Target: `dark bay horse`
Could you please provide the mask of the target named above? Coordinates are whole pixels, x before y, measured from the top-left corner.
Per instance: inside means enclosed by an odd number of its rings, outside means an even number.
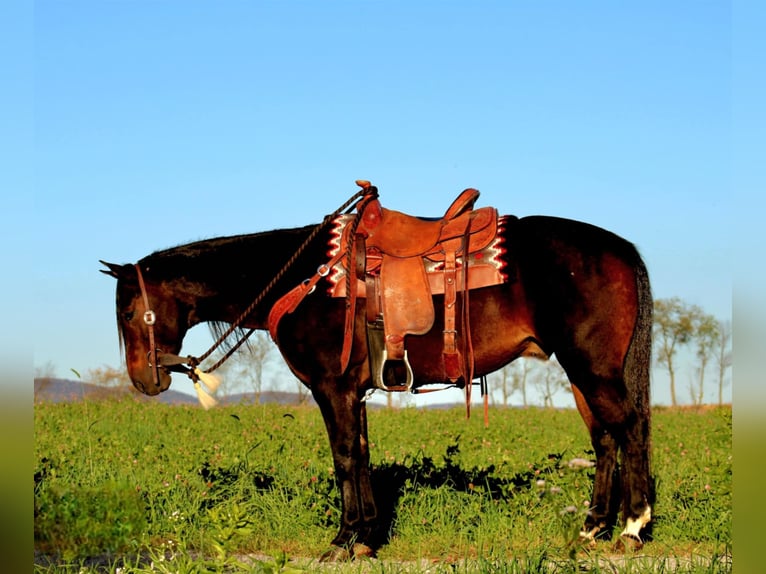
[[[625,525],[617,545],[641,547],[641,536],[652,518],[653,482],[650,472],[650,385],[652,298],[646,268],[634,245],[610,232],[581,222],[545,216],[502,217],[503,256],[507,278],[504,283],[471,291],[468,303],[476,377],[487,374],[522,356],[556,356],[568,375],[579,410],[590,433],[596,459],[592,504],[581,535],[592,543],[599,532],[608,533],[621,508]],[[309,226],[200,241],[154,253],[131,265],[108,264],[103,272],[117,278],[117,320],[128,372],[137,390],[154,396],[171,386],[171,373],[157,357],[178,355],[188,328],[206,321],[218,327],[236,322],[245,329],[266,329],[269,312],[278,299],[310,276],[327,260],[331,232]],[[365,395],[373,387],[365,334],[364,305],[356,306],[352,344],[347,369],[340,368],[339,354],[344,335],[346,300],[329,296],[320,279],[315,290],[279,322],[275,340],[289,368],[308,387],[321,410],[329,437],[343,507],[340,528],[325,559],[336,559],[375,554],[379,516],[371,488]],[[432,329],[423,335],[406,337],[415,388],[444,381],[442,318],[437,316]],[[242,322],[241,315],[270,282],[272,286]],[[301,247],[303,252],[277,282],[272,281]]]

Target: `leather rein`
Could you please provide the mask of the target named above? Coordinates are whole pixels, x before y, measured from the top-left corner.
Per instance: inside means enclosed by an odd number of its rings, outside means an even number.
[[[139,263],[134,264],[145,309],[143,319],[148,331],[149,347],[147,354],[147,362],[152,369],[153,383],[159,387],[159,369],[187,374],[195,384],[199,381],[200,373],[209,374],[216,370],[243,345],[256,329],[251,328],[238,338],[236,343],[212,366],[204,370],[199,370],[198,365],[212,354],[245,321],[284,275],[323,228],[342,213],[350,213],[355,207],[355,203],[370,194],[370,189],[364,187],[315,227],[282,268],[264,288],[254,300],[213,344],[207,351],[198,357],[190,355],[185,357],[163,352],[156,344],[154,327],[158,317],[151,307],[141,268]],[[319,279],[327,274],[329,264],[322,264],[313,278],[305,280],[303,284],[312,287]]]

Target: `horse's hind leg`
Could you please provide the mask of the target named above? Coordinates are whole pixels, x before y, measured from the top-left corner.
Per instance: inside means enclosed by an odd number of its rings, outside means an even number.
[[[589,541],[594,542],[596,535],[602,532],[606,532],[607,536],[611,533],[611,528],[615,525],[619,508],[620,485],[617,458],[618,445],[615,437],[596,421],[582,394],[577,387],[571,386],[577,407],[589,431],[596,458],[595,477],[590,507],[580,536]]]
[[[651,521],[651,505],[654,501],[654,486],[650,471],[650,422],[648,414],[636,409],[631,415],[625,426],[625,433],[624,440],[621,446],[622,450],[623,510],[626,521],[625,527],[621,534],[620,543],[625,547],[637,549],[644,545],[640,535],[642,531]]]
[[[622,454],[620,467],[623,496],[622,507],[626,525],[621,535],[621,545],[639,549],[643,544],[640,534],[651,520],[652,487],[650,469],[649,414],[629,400],[623,380],[602,380],[587,392],[580,388],[593,421],[591,428],[602,429],[612,437],[605,441],[612,451],[615,441]],[[598,491],[606,486],[604,481],[600,486],[598,469],[594,489],[594,500]],[[605,457],[605,468],[608,464],[608,457]],[[605,476],[601,476],[601,481],[607,480]],[[594,441],[594,445],[600,441]]]

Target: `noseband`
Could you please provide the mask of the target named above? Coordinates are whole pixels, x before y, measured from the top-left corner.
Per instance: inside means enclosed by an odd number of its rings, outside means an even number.
[[[159,350],[156,345],[155,339],[154,326],[156,322],[156,314],[150,307],[148,297],[140,266],[135,264],[135,268],[137,272],[138,282],[145,308],[143,316],[143,322],[147,325],[149,338],[149,350],[147,354],[147,359],[148,365],[152,368],[153,382],[155,386],[159,386]]]

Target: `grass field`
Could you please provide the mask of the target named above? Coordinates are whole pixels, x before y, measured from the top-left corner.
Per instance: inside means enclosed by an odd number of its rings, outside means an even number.
[[[334,481],[329,445],[318,408],[274,406],[233,406],[206,411],[195,407],[176,407],[126,400],[35,405],[35,572],[287,572],[320,568],[314,559],[326,550],[339,524],[340,500]],[[495,409],[490,412],[490,429],[484,429],[479,415],[466,422],[463,410],[375,410],[370,413],[370,439],[375,488],[391,535],[374,560],[338,567],[339,571],[405,572],[570,572],[586,570],[608,572],[727,572],[731,570],[732,520],[731,407],[700,410],[655,410],[653,463],[657,486],[653,540],[637,555],[622,558],[612,553],[610,541],[600,542],[597,549],[587,553],[576,544],[578,530],[587,511],[593,470],[569,467],[572,458],[592,459],[587,433],[574,410]]]

